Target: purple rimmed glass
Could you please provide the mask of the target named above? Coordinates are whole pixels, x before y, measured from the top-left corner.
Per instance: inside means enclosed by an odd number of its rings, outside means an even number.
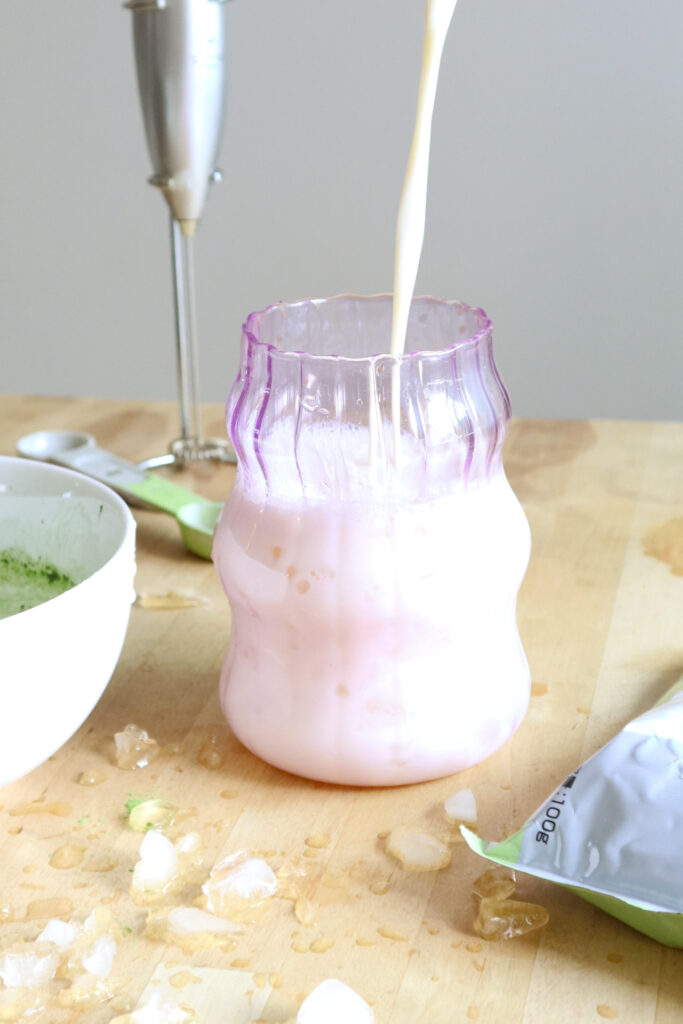
[[[504,475],[501,452],[511,405],[494,363],[491,324],[483,311],[455,302],[416,297],[411,307],[405,356],[387,356],[393,301],[386,296],[347,296],[275,305],[248,317],[243,329],[240,369],[227,403],[228,429],[238,457],[238,477],[217,529],[213,556],[233,611],[232,637],[221,679],[221,699],[227,720],[246,747],[284,770],[326,781],[359,785],[401,784],[441,776],[478,762],[498,748],[517,728],[528,702],[529,673],[516,626],[516,597],[529,557],[530,538],[525,516]]]

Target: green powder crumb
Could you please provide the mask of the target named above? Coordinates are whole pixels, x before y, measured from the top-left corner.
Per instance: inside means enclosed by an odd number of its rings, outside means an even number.
[[[139,798],[132,795],[134,794],[129,794],[129,798],[125,804],[126,815],[129,816],[132,810],[137,806],[145,802],[149,798]]]
[[[47,560],[33,558],[18,548],[0,549],[0,619],[34,607],[63,593],[75,585],[75,581]]]

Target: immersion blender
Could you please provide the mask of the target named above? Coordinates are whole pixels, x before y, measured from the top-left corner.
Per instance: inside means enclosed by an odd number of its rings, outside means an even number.
[[[236,461],[227,440],[201,437],[194,271],[194,237],[206,200],[209,183],[222,180],[216,164],[222,129],[225,97],[225,0],[131,0],[123,5],[132,11],[135,59],[145,132],[154,172],[148,181],[162,191],[170,209],[171,241],[181,436],[170,444],[169,453],[145,460],[146,469],[172,464],[178,467],[197,460]]]

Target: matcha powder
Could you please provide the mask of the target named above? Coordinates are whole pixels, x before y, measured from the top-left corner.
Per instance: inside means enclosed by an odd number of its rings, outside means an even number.
[[[19,612],[36,606],[62,593],[75,585],[75,581],[52,564],[43,559],[34,559],[16,547],[0,550],[0,619],[13,615]]]

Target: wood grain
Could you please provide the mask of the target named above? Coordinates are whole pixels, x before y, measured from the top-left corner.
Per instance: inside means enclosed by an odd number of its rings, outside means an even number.
[[[0,791],[0,899],[22,919],[31,900],[66,896],[80,919],[104,899],[133,931],[117,953],[116,972],[133,1003],[183,969],[205,979],[177,990],[178,1001],[194,1001],[203,1022],[250,1018],[230,1015],[229,995],[236,970],[279,981],[254,1017],[275,1023],[292,1019],[303,996],[327,976],[341,977],[374,1006],[377,1024],[444,1024],[477,1021],[487,1024],[558,1024],[616,1019],[623,1024],[672,1024],[683,1016],[683,952],[663,948],[570,894],[542,881],[519,878],[518,896],[546,905],[551,921],[541,933],[505,943],[483,943],[473,932],[472,882],[487,866],[459,843],[450,868],[431,874],[407,873],[385,856],[378,834],[402,823],[437,825],[443,800],[460,787],[471,787],[479,803],[481,835],[494,840],[531,813],[557,783],[635,715],[650,706],[683,671],[681,631],[683,580],[665,554],[682,541],[670,524],[658,554],[645,539],[683,515],[683,425],[650,423],[516,421],[506,445],[506,470],[531,522],[534,552],[519,600],[519,624],[536,686],[528,714],[515,738],[485,763],[450,779],[387,791],[333,787],[294,778],[265,765],[242,748],[222,723],[216,685],[229,634],[229,610],[211,565],[185,552],[172,518],[138,511],[138,590],[198,594],[206,604],[177,611],[153,611],[134,606],[123,654],[109,687],[83,727],[58,753],[22,780]],[[185,952],[142,938],[145,913],[127,895],[141,836],[124,827],[123,804],[130,793],[165,797],[193,813],[187,823],[202,833],[207,871],[219,856],[243,847],[269,855],[274,864],[309,853],[308,894],[316,909],[316,926],[300,925],[289,901],[275,900],[264,922],[245,931],[235,952]],[[11,455],[19,435],[39,428],[68,427],[92,431],[100,445],[133,460],[164,450],[175,426],[175,404],[1,396],[0,452]],[[112,735],[131,721],[155,735],[165,752],[149,767],[131,774],[114,767]],[[234,471],[206,467],[189,474],[182,483],[214,499],[227,495]],[[11,809],[39,797],[70,804],[70,815],[11,816]],[[65,871],[49,866],[50,853],[67,842],[86,846],[83,863]],[[212,772],[196,761],[201,742],[215,733],[225,761]],[[210,407],[205,417],[211,433],[224,434],[222,408]],[[79,786],[80,772],[95,768],[107,776],[101,786]],[[37,934],[39,925],[0,924],[0,941],[17,932]],[[105,1006],[86,1015],[96,1024],[110,1020],[114,1012]],[[307,836],[329,834],[328,846],[307,848]],[[319,938],[332,940],[324,953],[309,949]],[[110,871],[86,870],[109,859]],[[44,1020],[70,1019],[51,1009]]]

